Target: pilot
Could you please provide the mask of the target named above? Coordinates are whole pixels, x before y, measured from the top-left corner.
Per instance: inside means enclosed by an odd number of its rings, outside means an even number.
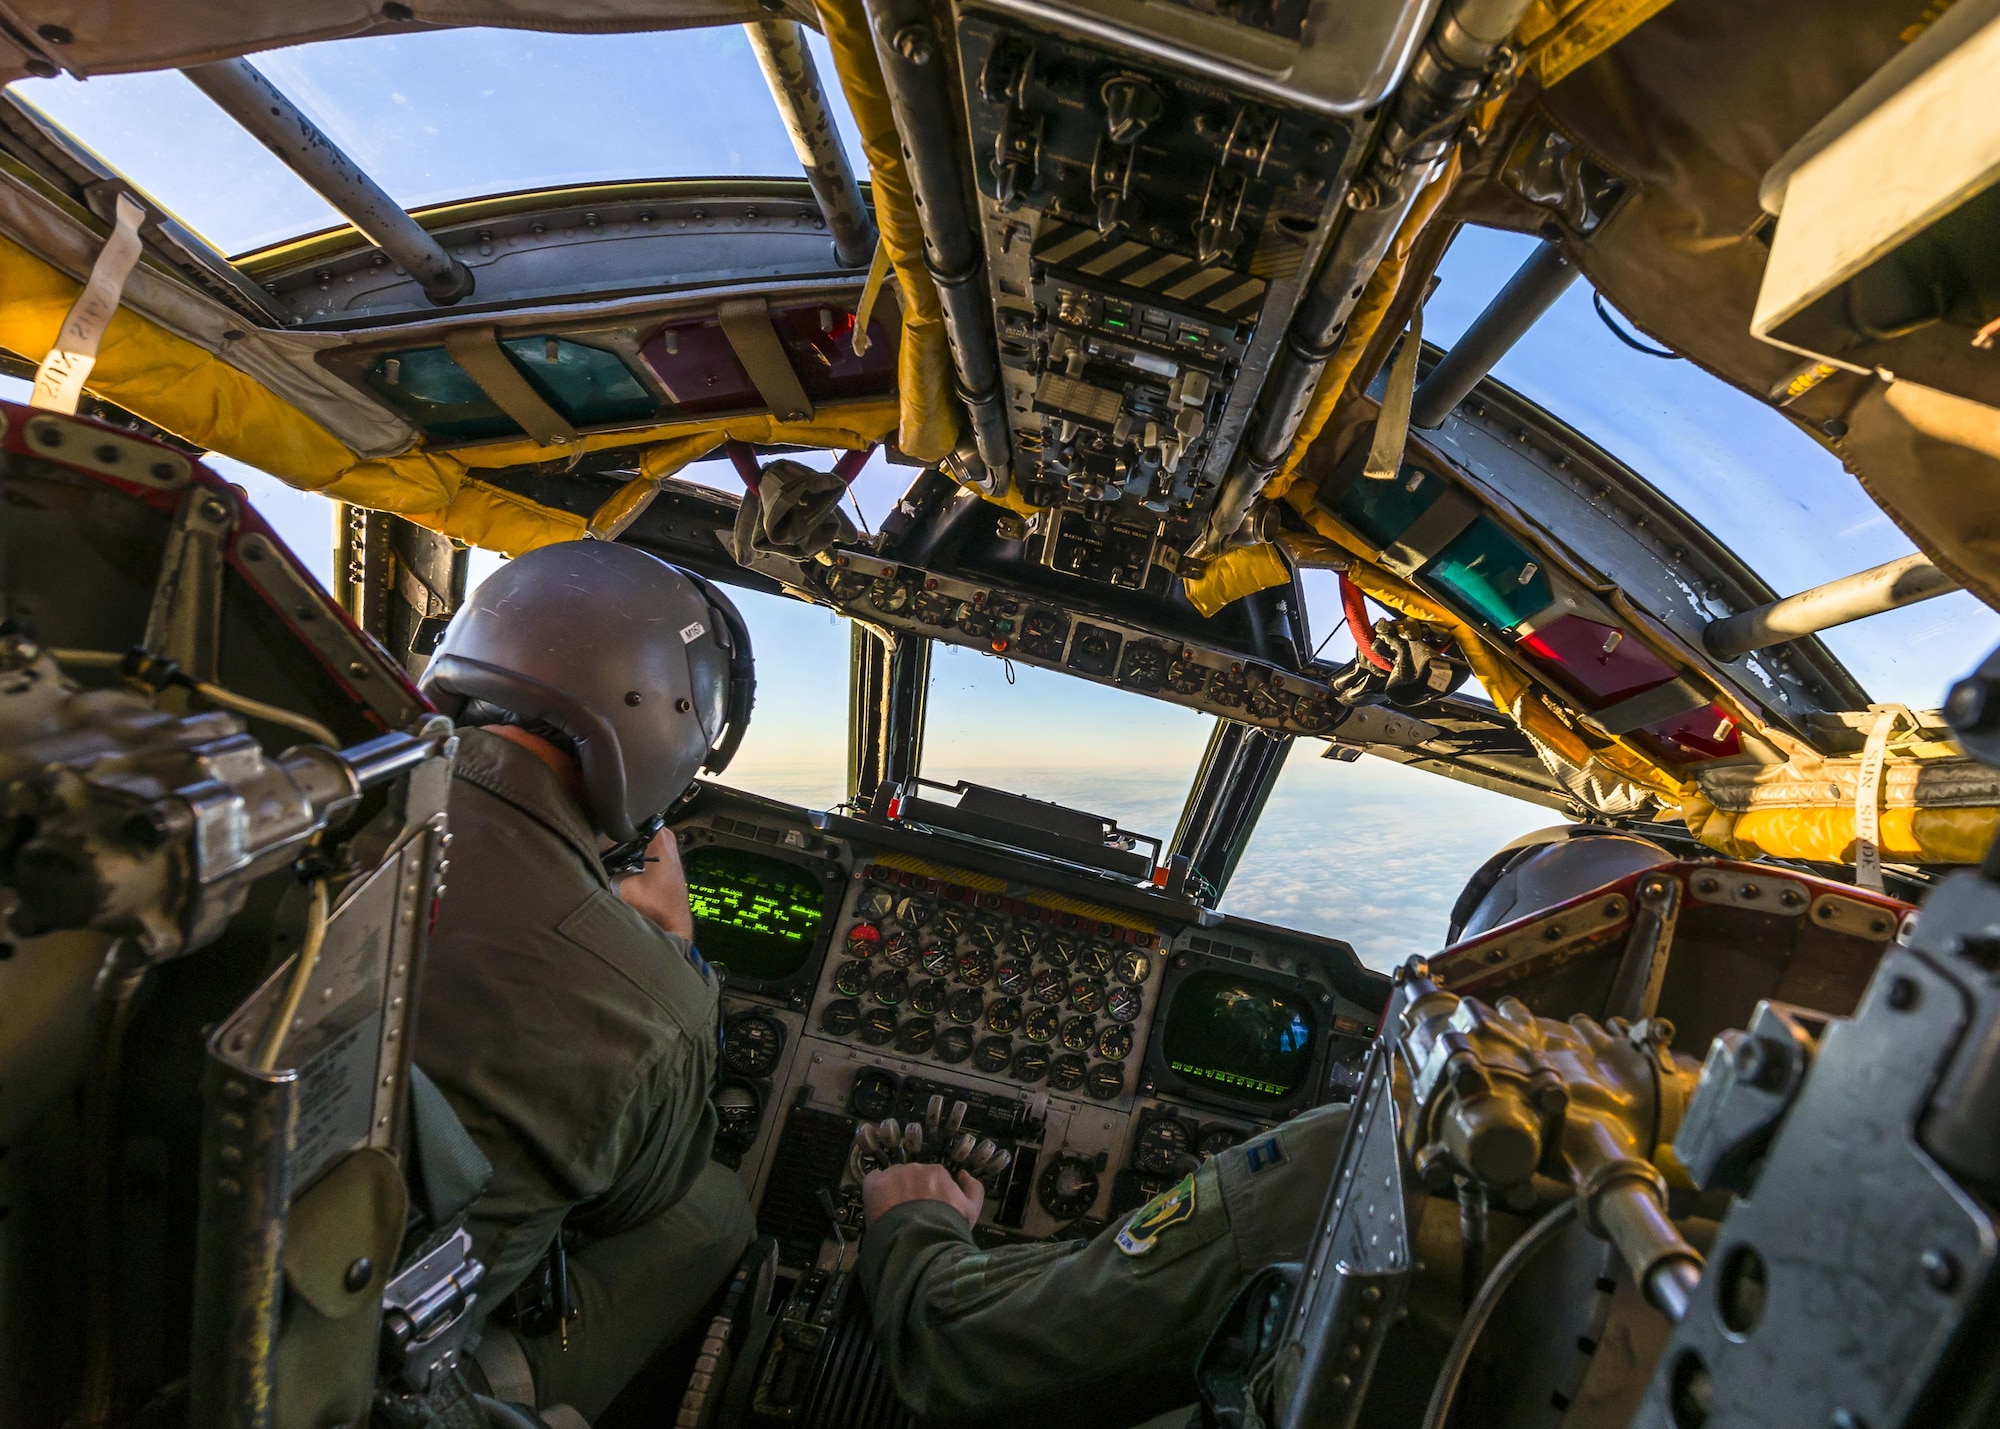
[[[866,1224],[858,1265],[883,1362],[898,1393],[920,1421],[957,1424],[1034,1423],[1041,1429],[1119,1429],[1191,1405],[1197,1398],[1194,1366],[1212,1331],[1247,1278],[1267,1265],[1306,1258],[1350,1114],[1344,1103],[1308,1111],[1206,1161],[1171,1188],[1090,1240],[979,1247],[973,1236],[985,1194],[976,1178],[927,1163],[901,1163],[868,1174],[862,1186]],[[1508,845],[1476,873],[1452,912],[1451,939],[1486,930],[1673,857],[1649,841],[1585,825],[1539,831]],[[1405,1339],[1387,1345],[1368,1404],[1370,1421],[1415,1423],[1422,1415],[1431,1377],[1396,1373],[1398,1361],[1434,1365],[1448,1343],[1461,1302],[1456,1206],[1449,1198],[1432,1198],[1416,1231],[1416,1259],[1438,1271],[1413,1288]],[[1499,1255],[1522,1226],[1495,1212],[1491,1254]]]
[[[749,648],[739,615],[714,587],[633,547],[582,540],[532,550],[487,579],[451,623],[421,686],[462,727],[449,798],[450,864],[425,971],[416,1056],[494,1168],[468,1224],[486,1271],[478,1310],[487,1315],[533,1275],[567,1317],[541,1335],[489,1323],[476,1358],[497,1399],[597,1416],[655,1352],[689,1328],[753,1237],[753,1222],[738,1176],[709,1159],[718,1117],[710,1099],[718,1044],[718,977],[696,952],[685,877],[664,814],[749,710]],[[603,851],[619,844],[646,857],[629,877],[608,874]]]

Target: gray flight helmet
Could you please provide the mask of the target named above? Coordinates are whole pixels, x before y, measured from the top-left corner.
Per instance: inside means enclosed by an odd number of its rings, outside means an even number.
[[[754,666],[748,632],[735,606],[709,581],[629,545],[586,539],[543,546],[514,559],[481,584],[451,621],[420,682],[420,689],[446,714],[456,719],[473,700],[555,728],[574,740],[590,820],[601,833],[619,842],[630,841],[687,791],[698,771],[721,772],[740,741],[754,700]]]
[[[1537,831],[1510,842],[1474,874],[1452,909],[1447,945],[1452,944],[1590,892],[1638,870],[1674,861],[1674,855],[1654,842],[1615,830],[1588,825],[1565,825]]]

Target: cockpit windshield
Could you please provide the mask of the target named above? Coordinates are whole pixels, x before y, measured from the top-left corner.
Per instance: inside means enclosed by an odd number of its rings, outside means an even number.
[[[621,35],[565,35],[506,29],[454,29],[304,45],[258,55],[255,64],[405,208],[478,196],[589,183],[687,177],[745,177],[795,174],[799,163],[740,26]],[[12,92],[37,107],[225,253],[244,253],[343,223],[339,214],[175,70],[24,82]],[[837,85],[828,95],[850,153],[860,153],[858,136]],[[833,73],[823,38],[809,34],[822,71]]]

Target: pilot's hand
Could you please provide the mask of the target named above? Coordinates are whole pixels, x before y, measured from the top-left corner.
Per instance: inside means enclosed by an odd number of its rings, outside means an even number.
[[[626,903],[665,931],[692,939],[694,931],[686,879],[679,857],[677,841],[671,829],[662,828],[646,847],[646,860],[640,872],[625,876],[618,884],[619,897]]]
[[[942,1202],[962,1214],[969,1225],[976,1225],[983,1209],[985,1189],[982,1183],[966,1171],[958,1171],[955,1177],[938,1164],[913,1162],[893,1165],[871,1172],[864,1177],[862,1185],[864,1216],[871,1225],[894,1206],[910,1201],[929,1200]]]

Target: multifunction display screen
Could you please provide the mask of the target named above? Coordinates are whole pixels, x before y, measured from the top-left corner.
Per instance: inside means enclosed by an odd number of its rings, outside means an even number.
[[[1313,1006],[1305,997],[1252,975],[1205,969],[1189,975],[1174,992],[1164,1023],[1161,1049],[1171,1069],[1189,1081],[1247,1100],[1280,1102],[1297,1092],[1309,1076],[1318,1026]]]
[[[698,948],[704,957],[738,978],[766,982],[792,977],[810,956],[825,916],[825,888],[813,872],[785,860],[750,851],[708,846],[691,851],[683,858]]]

